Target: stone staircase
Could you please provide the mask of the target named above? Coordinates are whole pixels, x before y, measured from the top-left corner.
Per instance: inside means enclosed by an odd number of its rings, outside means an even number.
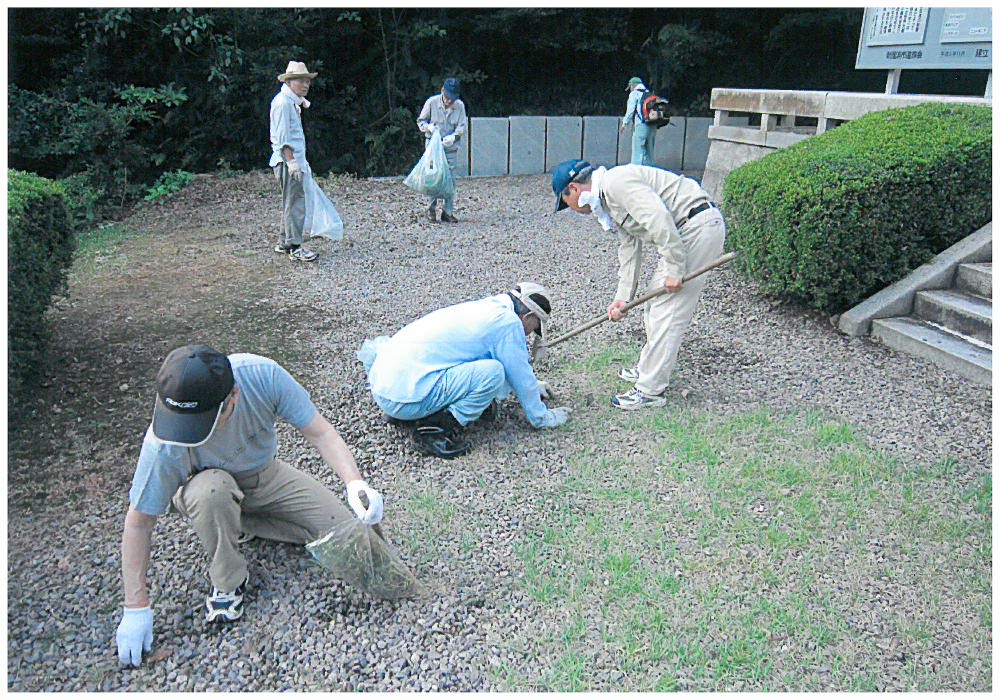
[[[912,315],[871,320],[871,334],[890,347],[926,359],[956,372],[981,384],[990,385],[992,373],[992,262],[958,264],[953,288],[918,291],[913,300]]]

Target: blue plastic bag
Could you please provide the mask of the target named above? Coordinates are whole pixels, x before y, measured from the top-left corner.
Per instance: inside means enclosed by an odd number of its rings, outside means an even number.
[[[448,163],[441,137],[439,131],[435,131],[428,142],[423,155],[404,181],[405,185],[422,194],[437,198],[452,198],[455,193],[455,184]]]

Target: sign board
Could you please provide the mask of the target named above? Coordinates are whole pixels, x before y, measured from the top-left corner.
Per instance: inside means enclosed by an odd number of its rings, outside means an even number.
[[[990,8],[962,8],[940,7],[920,8],[889,7],[885,8],[866,8],[855,67],[859,69],[974,69],[992,70],[992,12]]]

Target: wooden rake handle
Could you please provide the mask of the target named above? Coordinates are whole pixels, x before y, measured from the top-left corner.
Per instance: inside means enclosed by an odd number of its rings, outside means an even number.
[[[609,320],[607,312],[574,328],[566,333],[546,342],[545,347],[550,347],[569,339],[604,322]],[[712,262],[684,276],[683,282],[687,282],[711,270],[729,262],[736,256],[736,251],[724,255]],[[666,288],[661,288],[647,293],[635,299],[622,308],[622,312],[627,312],[633,308],[639,306],[656,297],[669,292]]]

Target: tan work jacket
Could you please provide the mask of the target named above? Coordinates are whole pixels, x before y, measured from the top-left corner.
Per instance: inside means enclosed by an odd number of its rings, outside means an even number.
[[[680,238],[678,222],[684,223],[691,209],[710,200],[709,196],[694,179],[651,166],[629,164],[611,168],[604,172],[600,184],[600,195],[607,211],[619,227],[619,282],[615,297],[615,301],[631,301],[637,289],[642,260],[642,243],[653,244],[661,256],[668,276],[682,278],[686,267],[686,250]]]

